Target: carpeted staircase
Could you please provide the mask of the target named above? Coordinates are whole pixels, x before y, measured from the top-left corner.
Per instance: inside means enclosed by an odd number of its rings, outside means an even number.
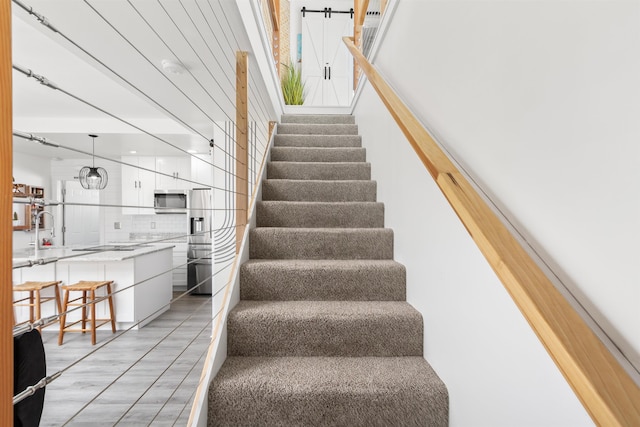
[[[384,205],[376,202],[376,183],[370,180],[370,171],[353,116],[284,116],[280,124],[262,190],[263,201],[257,203],[257,228],[250,231],[250,260],[240,267],[240,302],[228,316],[228,357],[209,388],[209,426],[448,426],[448,394],[445,386],[423,357],[423,326],[421,314],[405,301],[405,268],[393,260],[393,231],[384,227]]]

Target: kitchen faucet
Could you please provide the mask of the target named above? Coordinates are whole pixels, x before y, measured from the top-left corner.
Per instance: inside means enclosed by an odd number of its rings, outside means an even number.
[[[55,220],[53,214],[50,212],[42,210],[44,211],[39,211],[35,217],[35,260],[39,259],[39,249],[41,248],[41,244],[39,236],[39,220],[41,216],[45,214],[49,214],[52,220],[51,231],[51,238],[55,237]]]

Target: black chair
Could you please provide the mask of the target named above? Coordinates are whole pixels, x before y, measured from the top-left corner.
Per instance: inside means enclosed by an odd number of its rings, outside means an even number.
[[[33,330],[24,334],[14,338],[14,396],[23,391],[28,387],[36,384],[42,379],[46,377],[46,361],[44,348],[41,336],[39,330]],[[42,416],[45,393],[45,389],[43,388],[36,391],[34,395],[28,397],[14,405],[14,427],[38,427]]]

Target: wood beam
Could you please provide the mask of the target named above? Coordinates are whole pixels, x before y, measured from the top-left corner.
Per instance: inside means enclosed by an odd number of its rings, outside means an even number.
[[[272,38],[271,43],[272,49],[272,53],[278,75],[280,75],[280,62],[281,64],[280,55],[280,48],[281,44],[280,35],[280,0],[268,0],[269,13],[271,18],[272,24]]]
[[[0,164],[0,242],[0,285],[0,379],[0,425],[8,426],[13,425],[13,338],[12,333],[13,321],[12,274],[12,164],[12,56],[11,33],[11,0],[0,0]]]
[[[274,32],[275,31],[279,31],[280,9],[280,0],[269,0],[268,2],[270,15],[272,22]]]
[[[387,108],[489,263],[579,399],[596,424],[602,426],[640,426],[640,388],[633,380],[591,329],[533,260],[472,186],[447,157],[436,142],[389,85],[356,47],[350,38],[344,36],[343,40]]]
[[[247,223],[248,207],[248,53],[244,51],[238,51],[236,54],[236,159],[236,178],[235,182],[236,194],[236,253],[239,253],[245,228]]]
[[[354,33],[353,37],[357,48],[362,52],[362,31],[363,25],[368,7],[369,0],[354,0]],[[357,62],[354,57],[354,66],[353,87],[356,91],[360,75],[360,70]]]

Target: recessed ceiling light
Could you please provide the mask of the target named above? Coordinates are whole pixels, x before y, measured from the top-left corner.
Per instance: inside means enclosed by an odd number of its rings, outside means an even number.
[[[131,154],[135,154],[138,152],[134,150],[132,150],[128,152]]]
[[[187,152],[193,154],[197,153],[197,151],[192,149],[188,149],[190,150],[187,150]]]
[[[163,59],[161,62],[164,71],[173,74],[183,74],[186,70],[185,66],[181,62],[177,60],[171,59]]]

